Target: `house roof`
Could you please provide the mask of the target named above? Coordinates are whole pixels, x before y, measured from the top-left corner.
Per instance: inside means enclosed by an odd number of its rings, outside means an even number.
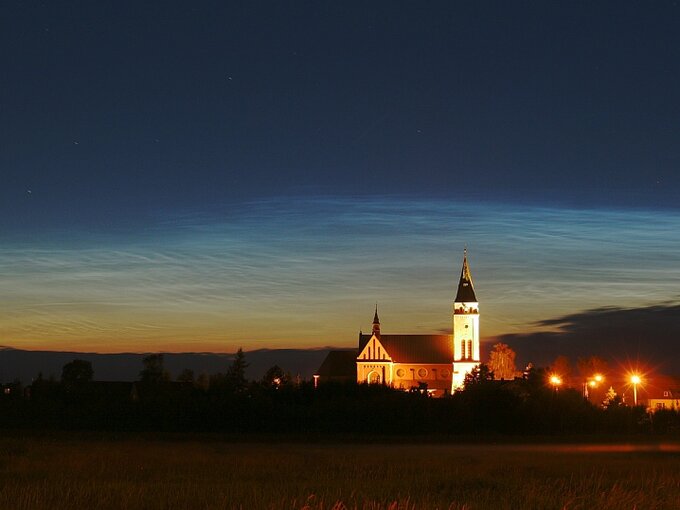
[[[358,354],[357,350],[347,350],[345,351],[330,351],[324,360],[316,373],[316,375],[323,377],[347,377],[356,378],[356,358]]]
[[[395,363],[431,363],[440,364],[453,362],[452,335],[388,335],[382,334],[379,341]],[[360,353],[373,335],[368,334],[361,334],[359,342],[359,351]]]
[[[648,398],[680,398],[680,378],[661,375],[653,375],[642,379],[643,380],[638,391],[641,390],[646,393]],[[664,395],[664,391],[669,394]]]

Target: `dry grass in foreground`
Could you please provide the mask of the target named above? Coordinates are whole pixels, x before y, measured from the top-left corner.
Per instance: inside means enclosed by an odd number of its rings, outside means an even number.
[[[618,451],[549,446],[437,445],[368,445],[236,444],[214,441],[181,441],[30,439],[20,440],[8,438],[0,440],[0,509],[296,509],[300,510],[383,509],[680,509],[680,454],[673,451]]]

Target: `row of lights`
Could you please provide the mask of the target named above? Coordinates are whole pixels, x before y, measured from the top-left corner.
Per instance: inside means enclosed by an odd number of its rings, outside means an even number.
[[[589,398],[588,388],[595,388],[604,380],[604,376],[600,374],[595,374],[583,383],[583,392],[584,398]],[[634,392],[634,403],[637,407],[638,402],[637,395],[637,387],[642,381],[641,376],[635,373],[629,375],[629,382],[632,384]],[[551,374],[549,380],[550,384],[552,385],[555,392],[557,392],[559,387],[562,383],[562,378],[556,374]]]

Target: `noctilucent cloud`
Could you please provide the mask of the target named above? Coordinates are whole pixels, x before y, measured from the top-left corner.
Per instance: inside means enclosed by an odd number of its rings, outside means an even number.
[[[113,351],[166,350],[231,351],[235,348],[341,346],[353,346],[359,329],[369,330],[374,303],[378,302],[384,331],[413,332],[450,331],[450,308],[459,275],[463,246],[468,245],[470,262],[483,316],[483,336],[487,338],[505,333],[528,332],[542,319],[602,306],[638,307],[677,298],[680,278],[680,215],[674,213],[534,207],[445,200],[376,197],[366,198],[324,198],[249,202],[237,210],[196,211],[164,217],[134,233],[56,232],[43,243],[18,236],[0,250],[0,319],[3,341],[18,347]]]
[[[186,350],[231,351],[235,348],[353,346],[359,328],[367,329],[377,301],[385,332],[450,331],[450,307],[465,244],[481,302],[483,337],[531,331],[542,321],[602,306],[639,307],[677,300],[680,202],[680,8],[677,2],[401,2],[185,2],[38,2],[7,0],[0,3],[0,275],[0,345],[29,348],[111,351]]]

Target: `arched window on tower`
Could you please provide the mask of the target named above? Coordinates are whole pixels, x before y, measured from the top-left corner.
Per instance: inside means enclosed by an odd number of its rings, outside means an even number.
[[[466,342],[465,340],[461,340],[461,350],[460,359],[465,359],[466,357]]]
[[[468,340],[467,343],[467,359],[471,360],[473,359],[472,346],[472,340]]]

